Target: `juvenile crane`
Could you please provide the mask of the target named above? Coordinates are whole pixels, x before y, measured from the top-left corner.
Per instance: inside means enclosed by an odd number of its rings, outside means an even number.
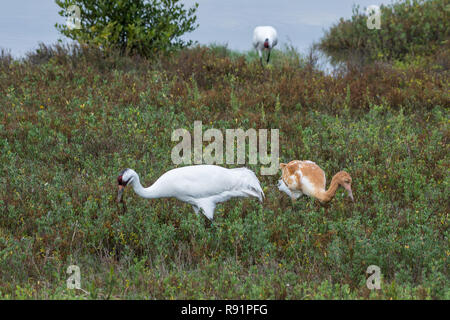
[[[258,53],[260,58],[260,62],[262,66],[262,54],[263,50],[268,50],[267,63],[268,63],[270,58],[270,54],[272,49],[278,42],[277,35],[277,31],[271,26],[259,26],[254,29],[253,38],[253,45],[255,49]]]
[[[145,189],[141,184],[138,175],[133,169],[126,169],[121,172],[118,177],[118,196],[117,201],[121,202],[124,189],[127,185],[131,185],[136,193],[141,197],[150,199],[155,198],[163,198],[172,197],[192,205],[195,212],[198,214],[200,209],[209,220],[213,219],[215,208],[217,203],[224,202],[234,197],[253,197],[258,198],[261,203],[264,197],[264,193],[254,172],[246,168],[239,168],[229,169],[214,165],[194,165],[177,168],[170,170],[162,175],[154,184]]]
[[[333,199],[339,186],[341,186],[348,192],[348,196],[354,201],[351,187],[352,179],[350,175],[345,171],[341,171],[334,175],[332,179],[328,190],[325,190],[326,184],[326,177],[324,172],[318,165],[311,161],[308,160],[304,161],[294,160],[286,164],[281,162],[280,167],[282,171],[282,177],[279,181],[278,188],[290,196],[292,200],[295,200],[304,194],[316,198],[322,203],[328,203]]]

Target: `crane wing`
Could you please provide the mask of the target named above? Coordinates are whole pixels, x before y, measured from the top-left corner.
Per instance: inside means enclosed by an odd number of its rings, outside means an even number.
[[[246,168],[229,169],[213,165],[193,165],[174,169],[167,172],[163,175],[155,182],[154,186],[160,190],[168,197],[175,197],[181,199],[188,199],[186,198],[199,199],[215,197],[222,195],[227,198],[235,196],[252,196],[257,197],[261,202],[265,196],[259,182],[254,172]]]

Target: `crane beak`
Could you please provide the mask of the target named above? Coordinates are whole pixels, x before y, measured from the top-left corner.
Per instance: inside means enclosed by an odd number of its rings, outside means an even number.
[[[120,203],[122,202],[122,198],[124,190],[124,186],[123,185],[119,185],[118,187],[118,191],[117,202]]]
[[[353,203],[354,201],[354,199],[353,194],[351,188],[351,186],[350,185],[346,185],[345,187],[346,191],[347,189],[348,195],[352,201]]]

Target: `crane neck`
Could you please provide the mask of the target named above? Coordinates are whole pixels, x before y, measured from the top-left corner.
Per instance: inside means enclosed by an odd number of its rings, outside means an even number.
[[[144,198],[150,199],[155,198],[159,198],[163,197],[163,196],[158,188],[154,184],[146,188],[144,188],[140,182],[139,176],[136,174],[131,182],[131,185],[136,194]]]
[[[324,203],[331,201],[334,197],[339,186],[338,180],[336,175],[333,177],[329,187],[327,191],[323,190],[319,193],[318,198],[321,202],[326,202]]]

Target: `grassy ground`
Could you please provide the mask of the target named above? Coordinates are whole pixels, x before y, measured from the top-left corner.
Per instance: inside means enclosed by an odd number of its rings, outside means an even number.
[[[42,48],[24,61],[14,61],[5,53],[0,58],[0,298],[53,298],[248,299],[450,299],[448,271],[449,159],[449,94],[448,71],[414,67],[376,65],[331,76],[324,75],[295,54],[277,52],[271,66],[262,69],[254,56],[244,56],[217,47],[184,50],[173,56],[150,61],[112,56],[104,58],[98,51],[85,49]],[[280,129],[280,163],[299,158],[313,160],[325,170],[328,182],[339,169],[352,174],[355,203],[350,202],[340,190],[325,215],[325,209],[312,199],[303,196],[294,204],[274,186],[280,176],[260,176],[260,165],[250,165],[260,179],[267,197],[263,205],[253,200],[233,200],[218,206],[213,226],[202,216],[196,216],[190,206],[172,199],[144,200],[126,190],[127,212],[115,203],[117,176],[122,168],[135,168],[145,186],[173,167],[170,150],[177,144],[170,140],[173,129],[185,128],[192,132],[194,120],[202,120],[204,128]],[[369,291],[366,286],[366,270],[369,265],[379,265],[382,276],[381,290]],[[82,291],[66,289],[67,267],[73,264],[80,266]]]

